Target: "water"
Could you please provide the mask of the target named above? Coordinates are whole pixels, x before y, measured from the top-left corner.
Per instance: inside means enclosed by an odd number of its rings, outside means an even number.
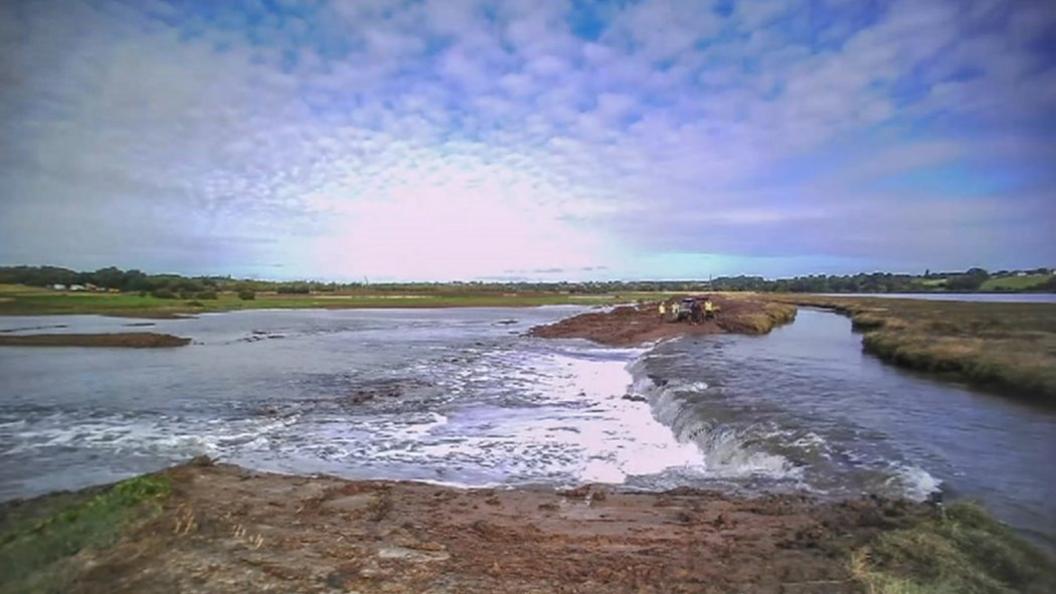
[[[875,493],[922,499],[937,492],[980,499],[1001,518],[1047,546],[1056,545],[1056,504],[1047,496],[1055,482],[1056,414],[897,370],[863,354],[847,319],[833,314],[803,309],[796,322],[764,337],[733,336],[688,338],[639,349],[607,349],[579,341],[525,338],[527,328],[583,311],[572,306],[529,309],[254,311],[204,315],[197,319],[159,321],[148,330],[193,337],[189,347],[161,350],[0,348],[0,500],[112,481],[204,454],[255,468],[295,473],[323,472],[353,478],[417,479],[457,485],[566,485],[599,481],[647,491],[685,485],[728,489],[743,493],[808,490],[826,498]],[[0,318],[0,330],[62,325],[46,332],[118,331],[134,321],[90,316]]]
[[[939,301],[999,302],[1004,303],[1056,303],[1056,293],[829,293],[822,295],[838,297],[867,297],[915,299]]]

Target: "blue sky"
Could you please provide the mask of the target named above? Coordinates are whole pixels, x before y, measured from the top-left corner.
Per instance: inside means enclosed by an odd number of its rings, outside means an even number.
[[[50,263],[85,269],[114,265],[155,271],[314,278],[395,280],[681,278],[743,273],[776,276],[885,270],[1034,267],[1056,265],[1056,7],[1045,1],[955,1],[768,0],[599,2],[435,0],[421,1],[88,2],[2,2],[0,22],[0,263]]]

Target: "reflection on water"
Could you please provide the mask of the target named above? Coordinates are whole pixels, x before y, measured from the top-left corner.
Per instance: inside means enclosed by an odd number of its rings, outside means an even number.
[[[846,318],[803,309],[796,323],[765,337],[723,336],[675,340],[650,349],[609,349],[578,341],[549,341],[522,336],[529,327],[581,311],[573,306],[554,308],[356,311],[256,311],[206,315],[190,320],[161,320],[152,330],[193,337],[192,346],[170,350],[4,348],[0,354],[0,498],[10,498],[103,482],[150,470],[203,453],[248,466],[297,473],[323,472],[351,477],[414,479],[466,485],[609,482],[643,490],[688,485],[735,489],[742,492],[807,489],[820,495],[840,497],[865,492],[923,498],[939,489],[982,500],[1001,517],[1051,545],[1056,508],[1046,496],[1056,477],[1049,460],[1056,451],[1056,414],[898,371],[863,354]],[[119,331],[130,321],[92,316],[0,318],[0,330],[66,324],[49,332]]]

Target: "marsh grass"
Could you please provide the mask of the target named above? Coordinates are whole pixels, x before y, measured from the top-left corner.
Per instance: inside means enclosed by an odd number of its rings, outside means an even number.
[[[68,560],[85,548],[103,548],[113,543],[127,526],[138,519],[148,518],[159,512],[161,501],[170,494],[170,480],[160,476],[142,476],[117,483],[109,488],[55,495],[31,501],[7,504],[2,509],[0,526],[0,594],[64,592],[72,570]]]
[[[810,295],[778,295],[771,298],[782,302],[831,309],[850,316],[855,330],[863,333],[864,350],[896,365],[921,371],[948,375],[961,380],[1046,404],[1056,404],[1056,304],[929,301],[924,300],[834,297]]]
[[[1021,539],[1005,526],[991,518],[982,508],[966,502],[950,505],[943,514],[923,520],[912,526],[881,533],[871,544],[852,553],[850,562],[852,575],[872,594],[985,594],[1042,593],[1056,591],[1056,574],[1051,559]]]
[[[569,304],[586,305],[604,305],[657,299],[668,293],[630,292],[615,294],[571,294],[556,292],[531,291],[512,293],[484,292],[447,292],[440,290],[412,293],[365,290],[356,292],[298,295],[258,292],[253,300],[241,300],[235,292],[219,293],[214,299],[186,301],[129,293],[70,293],[7,285],[0,303],[0,315],[31,315],[94,314],[137,317],[167,317],[208,312],[256,309],[429,308],[452,307],[520,307]]]

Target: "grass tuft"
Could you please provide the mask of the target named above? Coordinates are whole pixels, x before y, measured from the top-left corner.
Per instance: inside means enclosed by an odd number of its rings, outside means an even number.
[[[67,560],[85,548],[102,548],[114,543],[125,527],[134,520],[152,516],[160,510],[160,502],[167,497],[172,487],[168,478],[159,476],[141,476],[121,482],[107,489],[86,494],[62,495],[55,506],[48,497],[5,507],[0,537],[0,593],[40,593],[63,592],[70,573]]]
[[[981,508],[973,504],[961,502],[950,506],[945,514],[924,520],[914,526],[882,533],[867,547],[855,551],[850,562],[851,573],[871,594],[982,594],[1039,593],[1056,591],[1056,572],[1050,559],[991,517]]]

